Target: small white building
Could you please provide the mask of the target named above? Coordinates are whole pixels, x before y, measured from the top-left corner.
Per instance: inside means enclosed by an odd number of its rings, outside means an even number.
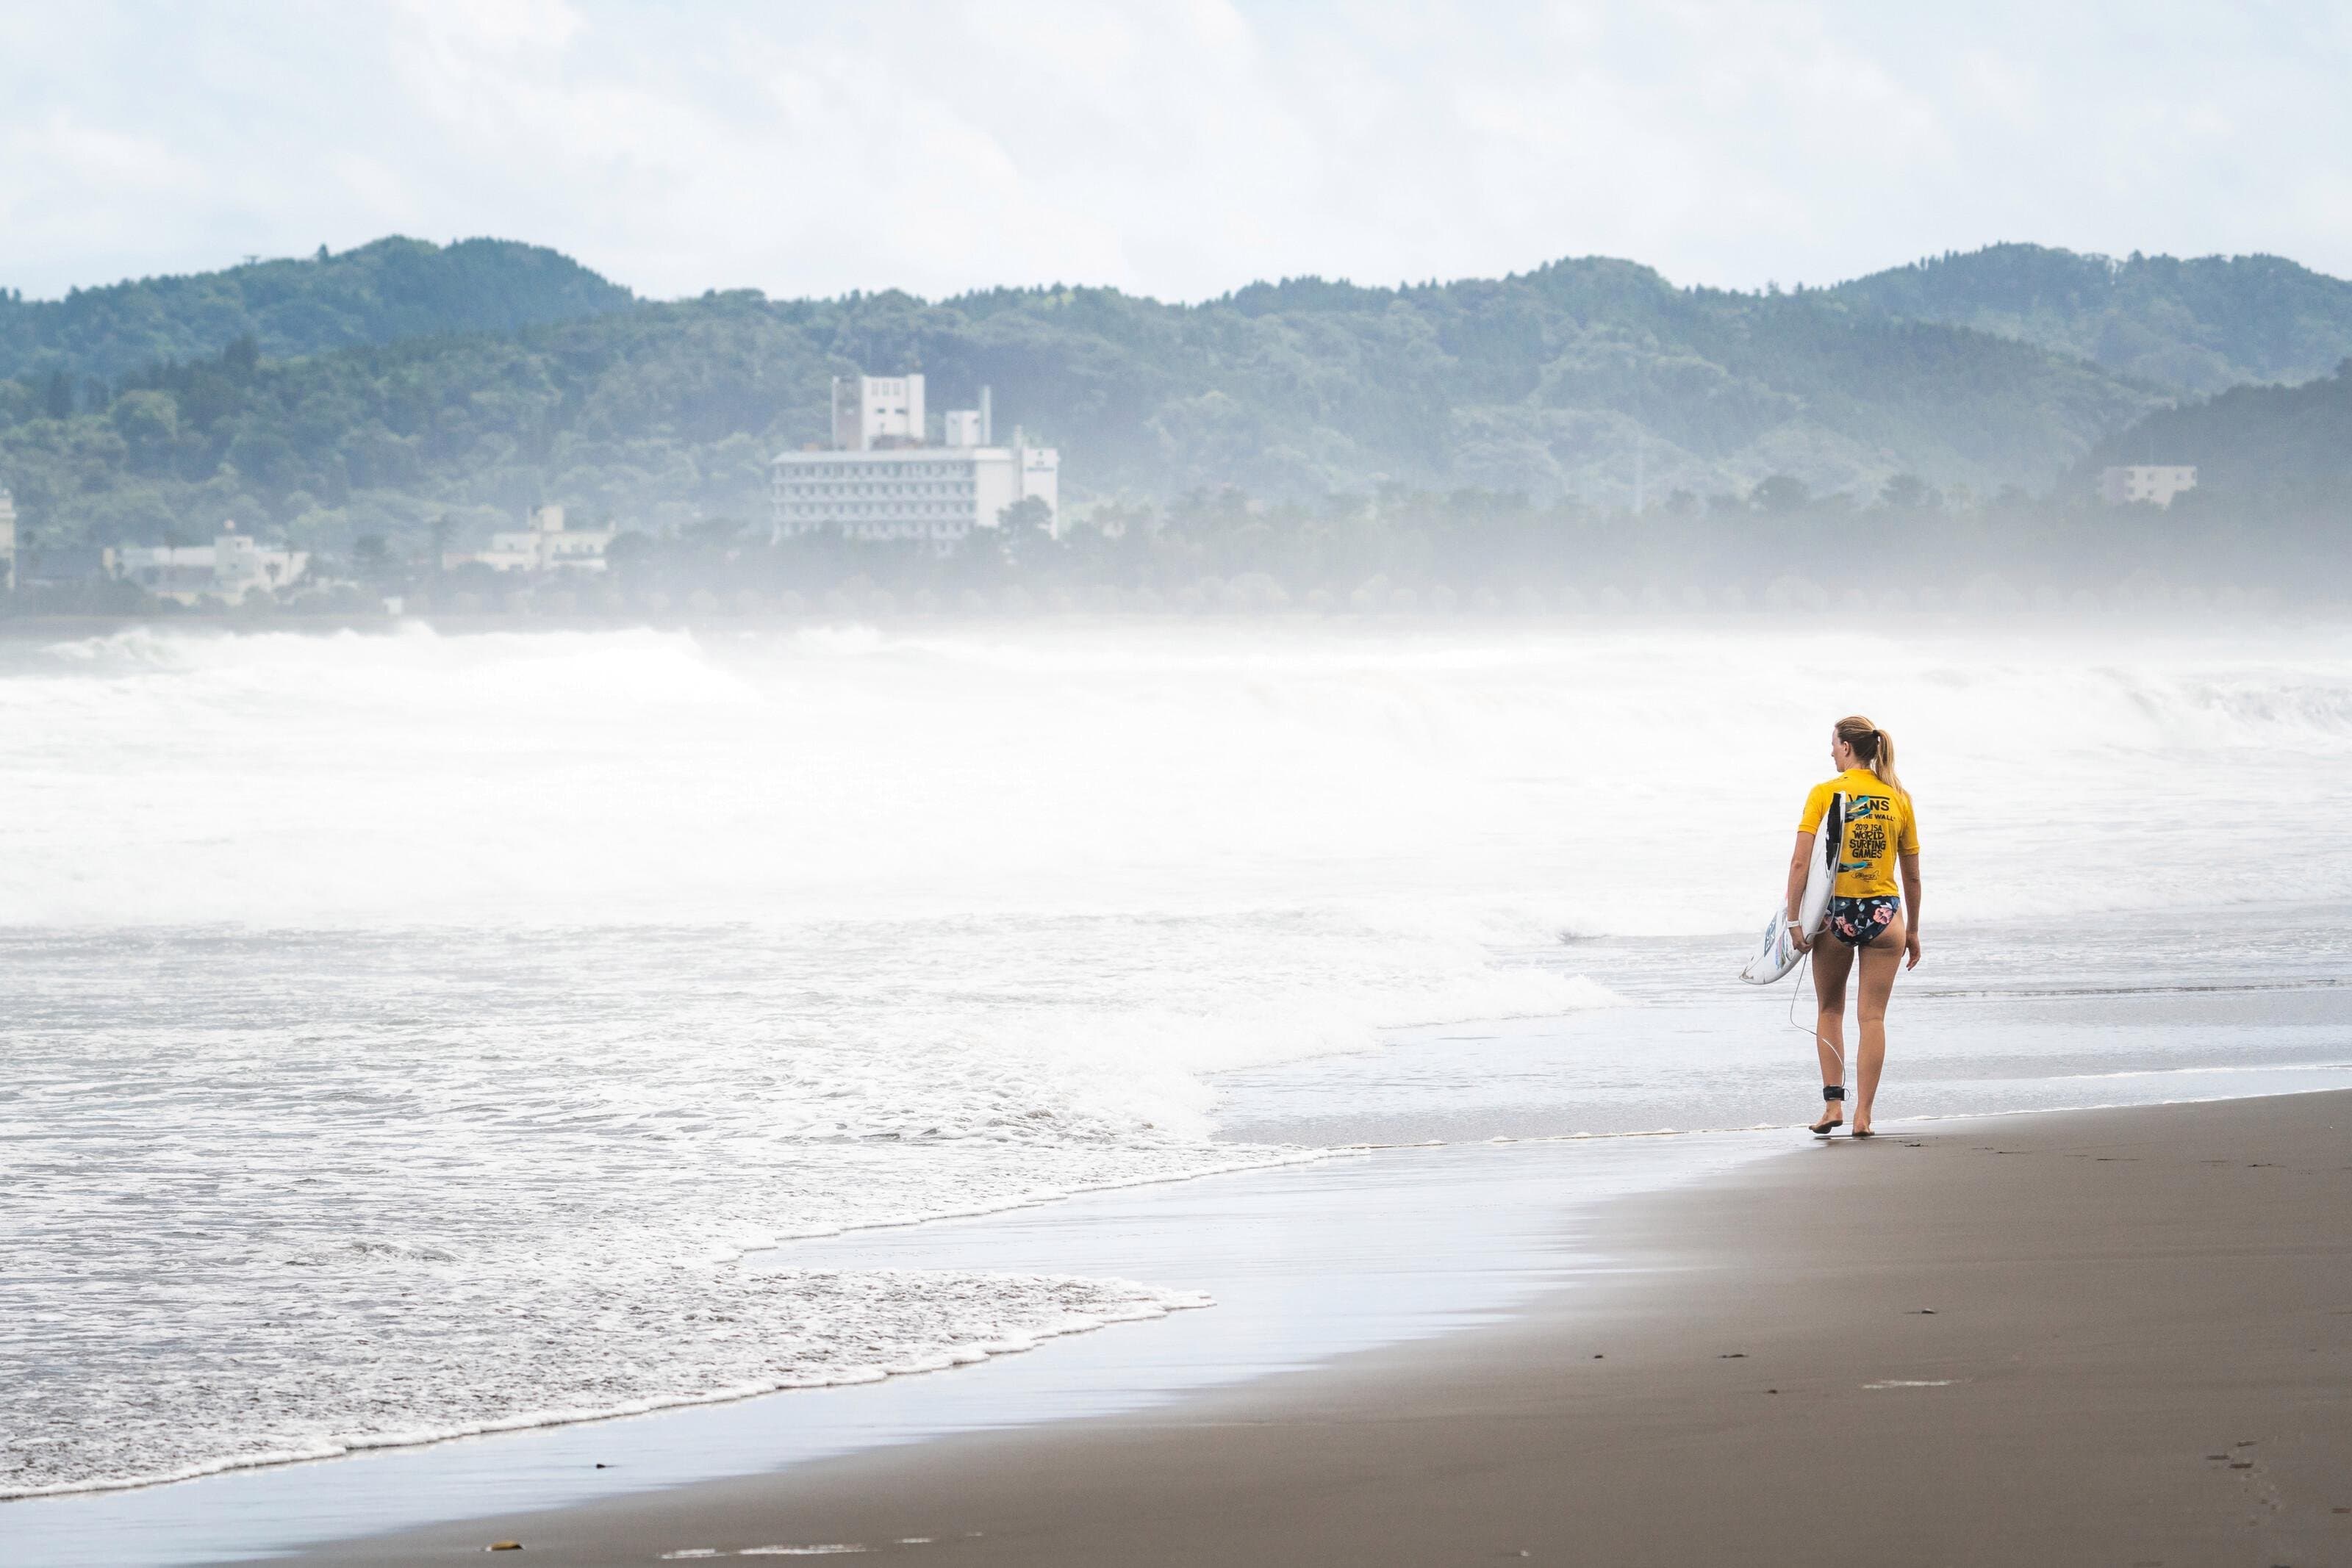
[[[605,551],[618,529],[567,529],[563,507],[544,505],[530,510],[526,530],[493,534],[489,546],[482,550],[444,553],[444,570],[476,562],[500,571],[547,571],[601,572],[606,569]]]
[[[230,520],[212,546],[116,547],[103,551],[101,566],[108,576],[133,582],[156,596],[192,605],[207,596],[237,604],[255,590],[275,592],[302,578],[308,569],[309,552],[264,547],[252,535],[239,532]]]
[[[2146,465],[2107,466],[2101,471],[2099,494],[2103,502],[2110,506],[2146,502],[2167,508],[2178,495],[2196,487],[2198,469],[2193,465]]]
[[[992,444],[991,394],[983,388],[980,409],[950,411],[943,416],[944,444],[922,444],[919,423],[911,438],[890,427],[904,408],[919,415],[922,406],[921,377],[844,379],[835,382],[835,449],[784,453],[772,460],[772,490],[775,538],[796,538],[831,529],[859,541],[924,541],[945,554],[977,528],[994,528],[1006,507],[1031,498],[1044,503],[1052,532],[1060,528],[1057,450],[1029,445],[1017,430],[1009,447]],[[864,389],[911,384],[903,405]],[[852,423],[844,423],[844,389],[856,387],[859,412]],[[883,406],[879,416],[865,412],[871,402]],[[877,437],[874,418],[885,422]]]
[[[12,591],[16,581],[15,571],[16,516],[11,490],[0,486],[0,592]]]

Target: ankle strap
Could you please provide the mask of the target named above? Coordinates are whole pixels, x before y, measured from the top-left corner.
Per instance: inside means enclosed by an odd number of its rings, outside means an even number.
[[[1830,1085],[1823,1088],[1822,1096],[1826,1102],[1843,1102],[1846,1096],[1843,1085]]]

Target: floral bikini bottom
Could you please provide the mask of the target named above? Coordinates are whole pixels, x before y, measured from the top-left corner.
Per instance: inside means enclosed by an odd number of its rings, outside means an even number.
[[[1866,897],[1832,897],[1827,905],[1827,927],[1841,941],[1856,948],[1873,943],[1900,915],[1900,898],[1894,896],[1874,896]]]

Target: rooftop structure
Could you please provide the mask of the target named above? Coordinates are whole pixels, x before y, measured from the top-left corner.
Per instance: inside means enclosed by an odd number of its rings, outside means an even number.
[[[2193,465],[2144,465],[2108,466],[2100,475],[2100,497],[2108,506],[2147,502],[2168,508],[2177,495],[2197,487],[2197,468]]]
[[[526,529],[494,534],[488,548],[479,550],[445,552],[441,562],[445,570],[477,562],[500,571],[546,571],[600,572],[607,569],[604,552],[616,536],[617,529],[568,529],[562,505],[536,507],[530,512]]]
[[[841,450],[862,452],[895,446],[920,446],[924,444],[927,428],[924,378],[920,373],[898,377],[876,377],[861,375],[833,381],[834,444]]]
[[[846,538],[873,541],[920,541],[946,554],[977,528],[994,528],[1007,507],[1030,499],[1043,503],[1052,529],[1059,531],[1058,451],[1028,445],[1017,430],[1011,446],[993,445],[992,398],[983,388],[979,409],[949,411],[942,418],[942,444],[928,444],[921,418],[922,377],[877,378],[861,376],[835,381],[835,449],[783,453],[772,461],[774,536],[780,539],[835,529]]]
[[[264,547],[251,534],[240,533],[230,520],[211,546],[115,547],[102,552],[102,567],[107,576],[131,581],[158,596],[192,605],[207,597],[236,604],[257,590],[272,592],[299,580],[308,570],[308,552]]]

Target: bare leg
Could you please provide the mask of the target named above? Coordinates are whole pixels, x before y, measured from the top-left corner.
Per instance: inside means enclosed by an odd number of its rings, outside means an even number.
[[[1885,1050],[1885,1015],[1906,945],[1905,923],[1899,915],[1885,932],[1861,952],[1861,978],[1858,1009],[1859,1033],[1856,1096],[1852,1123],[1857,1132],[1870,1129],[1873,1105],[1884,1064]]]
[[[1818,1000],[1815,1041],[1824,1089],[1843,1083],[1843,1022],[1846,983],[1853,963],[1853,952],[1824,931],[1817,939],[1811,951],[1813,980]],[[1838,1105],[1830,1103],[1822,1119],[1840,1113]]]

